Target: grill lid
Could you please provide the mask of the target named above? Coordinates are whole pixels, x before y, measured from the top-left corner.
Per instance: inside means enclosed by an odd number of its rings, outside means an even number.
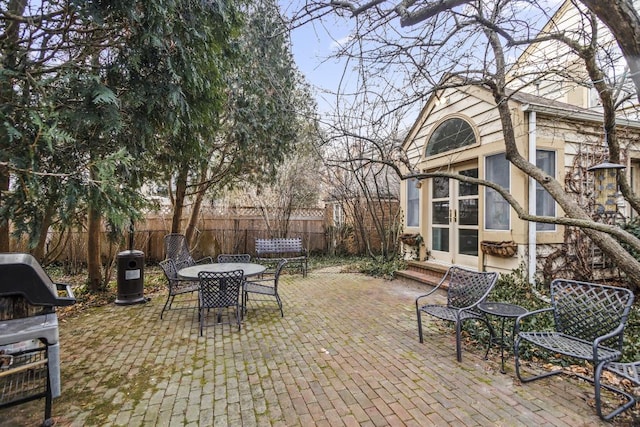
[[[0,253],[0,296],[19,295],[23,295],[32,305],[57,306],[66,306],[74,304],[76,301],[73,295],[70,285],[53,283],[51,279],[32,255],[24,253]],[[68,296],[64,297],[58,296],[58,290],[66,292]]]

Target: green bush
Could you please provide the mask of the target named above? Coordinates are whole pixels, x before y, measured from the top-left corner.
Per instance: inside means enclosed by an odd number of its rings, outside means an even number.
[[[640,341],[638,338],[640,335],[640,295],[636,295],[635,303],[631,310],[625,331],[623,349],[623,361],[629,362],[640,360]],[[625,223],[621,227],[640,239],[640,217],[637,217]],[[622,241],[621,244],[631,255],[640,261],[640,253]]]
[[[640,217],[637,217],[621,225],[621,228],[634,235],[635,237],[640,238]],[[619,243],[633,256],[640,261],[640,254],[630,246],[623,242]]]
[[[640,337],[640,302],[637,297],[634,304],[632,307],[625,331],[624,335],[623,354],[623,361],[626,362],[640,361],[640,339],[637,338]]]
[[[508,274],[502,273],[492,291],[487,299],[493,301],[507,302],[519,305],[530,311],[546,307],[550,304],[541,298],[548,297],[548,287],[541,291],[538,291],[538,287],[529,283],[524,265],[520,265],[517,269]]]
[[[506,302],[519,305],[530,311],[548,307],[549,303],[544,298],[548,297],[548,289],[544,292],[537,291],[537,287],[529,283],[525,268],[523,265],[507,274],[502,273],[487,299],[489,301]],[[468,330],[472,339],[479,346],[486,346],[489,339],[489,332],[483,322],[471,322]],[[553,318],[543,316],[535,316],[535,318],[527,322],[527,328],[546,329],[553,327]],[[521,358],[526,359],[546,359],[550,357],[538,348],[523,346],[521,350]],[[495,316],[487,316],[498,338],[501,330],[501,319]],[[512,342],[513,323],[515,319],[505,321],[505,338],[508,342]]]
[[[361,273],[376,277],[382,277],[388,279],[393,279],[395,271],[406,269],[406,261],[399,259],[389,260],[385,261],[368,258],[357,263],[357,270]]]

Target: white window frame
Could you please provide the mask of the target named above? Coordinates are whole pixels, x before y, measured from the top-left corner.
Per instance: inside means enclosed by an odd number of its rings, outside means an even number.
[[[542,187],[540,183],[536,182],[536,216],[557,216],[557,204],[548,192]],[[553,171],[546,170],[540,167],[540,164],[536,161],[536,166],[540,168],[549,175],[556,178],[557,164],[557,152],[553,150],[543,149],[537,149],[536,152],[544,152],[553,153]],[[541,200],[541,193],[552,200],[553,212],[551,215],[546,215],[542,212],[540,204]],[[556,224],[536,223],[536,232],[555,232],[557,228]],[[541,227],[550,227],[548,228],[543,228]]]
[[[511,229],[511,207],[501,195],[491,188],[485,186],[484,197],[484,228],[487,230],[496,230],[503,231]],[[511,163],[506,158],[506,153],[499,153],[485,157],[485,178],[491,182],[495,182],[490,179],[489,162],[499,156],[501,156],[505,158],[507,165],[507,175],[508,183],[504,188],[510,192],[511,178]],[[490,228],[489,219],[495,216],[493,212],[489,210],[497,207],[498,206],[502,206],[506,211],[506,222],[500,228]],[[496,203],[496,201],[492,201],[495,197],[499,197],[498,201],[501,200],[500,204]]]
[[[407,183],[407,203],[406,217],[405,219],[407,227],[420,227],[420,189],[419,180],[413,178],[406,181]],[[415,222],[410,224],[410,219],[413,219],[411,212],[415,212]],[[415,203],[415,206],[412,205]]]

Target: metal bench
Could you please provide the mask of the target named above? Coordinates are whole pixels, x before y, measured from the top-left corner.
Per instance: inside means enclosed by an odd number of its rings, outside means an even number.
[[[289,266],[297,267],[304,277],[307,277],[308,263],[308,253],[304,246],[301,238],[273,238],[269,239],[256,239],[255,244],[256,254],[255,261],[261,263],[276,264],[279,259],[286,259]]]

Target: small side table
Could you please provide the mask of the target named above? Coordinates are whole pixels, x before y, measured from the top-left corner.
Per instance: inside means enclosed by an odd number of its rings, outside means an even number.
[[[515,318],[528,312],[525,308],[515,304],[500,302],[490,302],[486,301],[478,304],[478,309],[487,314],[501,318],[501,336],[499,341],[501,350],[501,373],[506,373],[504,366],[504,350],[506,345],[505,340],[505,319],[513,319],[515,324]],[[490,347],[489,346],[485,355],[485,359],[487,358]],[[514,338],[512,333],[512,335],[512,341]]]

